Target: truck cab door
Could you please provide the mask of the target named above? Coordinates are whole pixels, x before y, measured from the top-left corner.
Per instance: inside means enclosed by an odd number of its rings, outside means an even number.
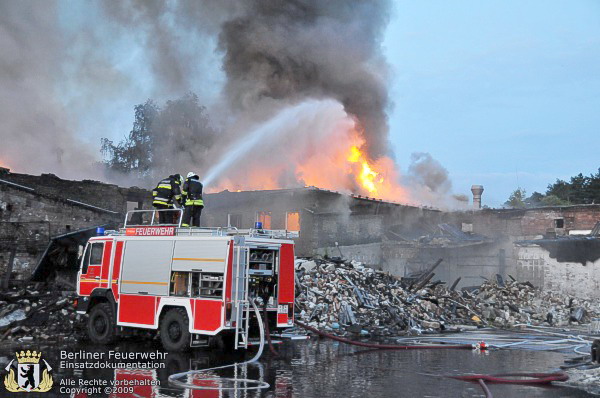
[[[103,266],[103,261],[105,257],[105,241],[99,241],[97,242],[91,242],[87,245],[83,256],[80,273],[79,282],[79,294],[84,296],[89,295],[96,288],[101,286],[101,277]],[[110,252],[110,248],[108,248],[108,252]]]

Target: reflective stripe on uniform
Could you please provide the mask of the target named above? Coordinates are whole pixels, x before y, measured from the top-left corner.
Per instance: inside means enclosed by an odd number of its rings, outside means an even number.
[[[201,199],[194,200],[188,199],[187,201],[186,199],[185,205],[188,206],[194,205],[195,206],[203,206],[204,204],[203,200]]]
[[[169,189],[169,190],[173,187],[169,184],[159,184],[157,187],[157,189]]]
[[[153,205],[157,205],[158,204],[168,206],[171,208],[173,208],[173,204],[168,202],[155,200],[154,202],[153,200]]]

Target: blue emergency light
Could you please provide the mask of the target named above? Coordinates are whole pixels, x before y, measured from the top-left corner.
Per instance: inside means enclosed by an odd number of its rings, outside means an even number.
[[[105,228],[103,227],[98,227],[97,226],[96,231],[97,236],[104,236],[105,230]]]
[[[255,229],[262,229],[263,227],[263,223],[258,221],[256,222],[255,223]]]

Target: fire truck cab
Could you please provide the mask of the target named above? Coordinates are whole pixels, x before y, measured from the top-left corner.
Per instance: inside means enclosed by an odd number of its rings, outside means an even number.
[[[89,315],[86,328],[89,337],[94,343],[108,344],[128,328],[152,329],[159,331],[162,344],[168,351],[182,351],[191,346],[207,346],[210,337],[223,333],[234,336],[235,348],[247,348],[249,341],[251,310],[250,300],[260,297],[265,304],[267,312],[275,315],[278,329],[293,326],[294,286],[294,242],[287,231],[274,231],[258,229],[240,230],[233,228],[181,228],[181,216],[178,223],[166,225],[155,225],[153,212],[151,223],[144,225],[131,225],[128,219],[142,220],[139,214],[132,217],[128,214],[141,211],[128,212],[123,228],[90,239],[83,252],[77,284],[77,312]]]

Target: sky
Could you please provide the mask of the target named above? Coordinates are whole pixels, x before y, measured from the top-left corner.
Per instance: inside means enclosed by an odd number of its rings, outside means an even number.
[[[384,51],[391,66],[390,96],[395,106],[390,112],[391,138],[398,162],[405,170],[412,152],[428,152],[448,170],[455,193],[469,193],[472,184],[484,184],[483,204],[499,207],[519,185],[529,193],[544,192],[549,183],[580,173],[589,174],[597,171],[600,166],[600,1],[416,1],[397,1],[385,36]]]

